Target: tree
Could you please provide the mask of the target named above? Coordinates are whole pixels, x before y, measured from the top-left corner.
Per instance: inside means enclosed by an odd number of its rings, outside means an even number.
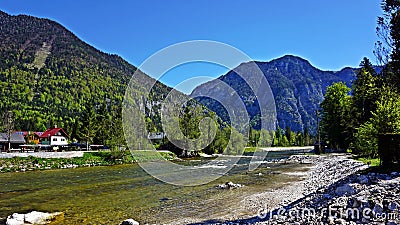
[[[378,100],[379,96],[378,78],[374,68],[368,58],[364,58],[360,65],[361,68],[357,71],[356,78],[353,84],[353,91],[352,89],[353,98],[354,114],[356,121],[355,127],[359,127],[359,126],[367,121],[371,118],[372,114],[371,114],[376,108],[376,101]]]
[[[350,119],[351,103],[351,97],[347,94],[351,91],[343,82],[338,82],[328,87],[325,95],[324,100],[321,104],[322,112],[322,118],[321,123],[323,134],[328,141],[330,146],[337,149],[344,149],[348,148],[351,140],[349,140],[349,132],[347,124]]]
[[[288,141],[289,145],[290,145],[294,144],[290,141],[292,141],[292,136],[293,138],[292,132],[289,126],[286,126],[285,133],[285,135]]]
[[[261,129],[260,132],[260,136],[258,146],[263,147],[268,147],[272,145],[272,142],[273,138],[270,131],[269,131],[265,129]]]
[[[385,66],[385,77],[387,80],[387,84],[397,88],[398,90],[400,83],[400,2],[397,0],[382,0],[382,7],[384,14],[378,18],[377,34],[380,39],[375,45],[375,50],[374,52],[377,58],[381,65]]]
[[[379,134],[387,134],[400,133],[400,97],[396,92],[386,89],[384,90],[386,94],[381,96],[381,97],[377,103],[377,109],[372,113],[372,117],[358,129],[355,135],[355,146],[360,153],[367,156],[372,157],[376,157],[378,153],[378,143],[377,139]]]
[[[91,142],[95,136],[97,132],[98,128],[97,117],[94,107],[94,106],[87,102],[85,106],[85,110],[83,111],[82,118],[81,122],[82,122],[78,133],[80,140],[85,140],[86,142],[86,148],[88,151],[89,147],[89,142]]]
[[[94,138],[94,142],[97,144],[106,144],[106,142],[111,136],[111,132],[110,134],[112,120],[111,116],[109,113],[105,104],[102,104],[99,109],[97,114],[96,117],[98,128],[96,134]]]
[[[244,140],[243,135],[239,133],[236,129],[232,128],[231,127],[229,134],[230,132],[230,140],[228,144],[224,153],[224,154],[229,155],[241,155],[243,152],[246,144]]]

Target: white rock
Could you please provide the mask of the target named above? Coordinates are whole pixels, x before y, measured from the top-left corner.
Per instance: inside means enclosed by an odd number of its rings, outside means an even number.
[[[139,222],[136,221],[132,219],[127,219],[123,221],[120,225],[139,225]]]
[[[15,213],[7,217],[6,224],[7,225],[23,225],[24,223],[24,214],[21,214]]]
[[[33,211],[32,212],[25,214],[21,214],[15,213],[10,216],[7,217],[6,225],[22,225],[29,224],[42,225],[47,224],[56,217],[63,215],[63,213],[62,212],[48,213]]]
[[[222,189],[227,189],[236,188],[240,188],[244,186],[240,184],[236,184],[232,182],[226,182],[225,184],[221,184],[217,186],[217,188]]]

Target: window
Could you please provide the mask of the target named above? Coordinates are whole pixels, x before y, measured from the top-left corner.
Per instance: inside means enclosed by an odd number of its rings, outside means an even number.
[[[65,139],[63,138],[61,138],[61,141],[65,141]]]
[[[53,138],[53,141],[57,141],[57,138]]]

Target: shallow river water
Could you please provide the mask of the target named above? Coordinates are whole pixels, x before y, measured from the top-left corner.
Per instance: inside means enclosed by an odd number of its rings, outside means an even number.
[[[23,213],[35,210],[37,211],[52,212],[58,211],[65,212],[65,219],[60,224],[118,224],[125,219],[132,218],[143,224],[149,223],[153,224],[180,223],[186,218],[195,218],[199,222],[211,219],[217,219],[224,215],[230,214],[245,196],[278,188],[300,178],[283,173],[298,171],[302,166],[298,164],[266,163],[253,171],[248,171],[249,158],[242,158],[236,166],[228,173],[213,182],[200,186],[188,187],[176,186],[164,183],[150,176],[136,164],[130,165],[103,167],[96,167],[17,173],[0,173],[0,224],[5,222],[5,218],[14,212]],[[216,189],[216,185],[221,184],[228,181],[243,184],[243,188],[228,190]],[[184,164],[202,164],[200,160],[178,162]],[[249,211],[237,217],[253,216],[255,212]]]

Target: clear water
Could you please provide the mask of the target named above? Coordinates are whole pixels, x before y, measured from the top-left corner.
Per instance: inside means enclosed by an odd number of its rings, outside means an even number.
[[[6,173],[0,174],[0,223],[4,223],[6,217],[15,212],[23,213],[35,210],[39,211],[52,212],[58,211],[65,212],[65,219],[60,224],[118,224],[125,219],[132,218],[143,224],[148,223],[155,223],[159,224],[174,223],[185,218],[196,218],[200,221],[211,219],[218,219],[219,216],[229,214],[240,202],[244,196],[279,187],[299,178],[286,175],[279,173],[285,171],[298,171],[301,165],[293,164],[264,164],[255,171],[248,172],[248,158],[243,158],[230,172],[217,180],[205,185],[190,187],[175,186],[164,183],[150,176],[137,165],[128,165],[105,167],[96,167],[20,173]],[[228,181],[244,184],[244,188],[229,190],[216,189],[215,186]],[[204,162],[197,160],[179,162],[185,164],[198,164]],[[266,176],[257,176],[261,172]],[[252,212],[248,212],[250,217]]]

